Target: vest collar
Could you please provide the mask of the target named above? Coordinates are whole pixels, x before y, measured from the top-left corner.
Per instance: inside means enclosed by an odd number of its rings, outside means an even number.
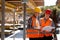
[[[44,21],[47,21],[49,18],[47,20],[44,16]]]

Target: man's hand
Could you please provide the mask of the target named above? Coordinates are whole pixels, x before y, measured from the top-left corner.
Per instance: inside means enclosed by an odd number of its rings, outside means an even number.
[[[51,33],[55,33],[55,29],[52,29]]]

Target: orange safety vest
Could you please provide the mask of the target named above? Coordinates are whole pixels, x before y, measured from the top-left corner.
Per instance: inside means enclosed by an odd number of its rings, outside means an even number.
[[[47,26],[51,26],[52,24],[52,19],[50,17],[46,22],[43,17],[42,19],[41,17],[40,21],[41,25],[40,23],[41,27],[41,31],[43,27]],[[47,36],[52,36],[52,33],[45,33],[47,34],[43,34],[44,37],[44,35]]]
[[[39,36],[39,31],[35,29],[31,29],[33,28],[29,29],[26,30],[27,34],[26,36],[30,38],[38,38]],[[40,26],[38,21],[33,15],[32,17],[32,21],[31,19],[32,23],[31,22],[32,26],[32,27],[36,27]]]

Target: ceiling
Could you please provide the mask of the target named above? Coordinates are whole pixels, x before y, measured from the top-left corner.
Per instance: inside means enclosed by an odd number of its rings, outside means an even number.
[[[23,10],[23,7],[24,6],[22,2],[23,0],[5,0],[5,6],[6,6],[6,8],[12,10],[12,9],[19,9],[19,11]],[[28,0],[28,2],[27,2],[26,7],[29,8],[33,9],[34,7],[38,7],[38,6],[44,6],[44,0]],[[0,0],[0,5],[1,5],[1,0]],[[60,3],[59,1],[57,2],[58,4]],[[59,3],[58,2],[59,2]]]
[[[32,2],[33,6],[44,6],[44,0],[29,0],[28,2],[30,1],[31,4]],[[22,0],[4,0],[7,2],[15,6],[22,6]],[[27,4],[28,4],[29,3],[27,3]]]
[[[34,2],[36,6],[43,6],[44,4],[44,0],[32,0],[32,2]],[[11,1],[9,2],[16,1],[23,1],[21,0],[4,0],[7,1]],[[29,0],[29,1],[30,1],[31,0]]]
[[[44,0],[33,0],[36,5],[39,6],[44,6]]]
[[[14,8],[16,8],[20,6],[22,6],[22,0],[5,0],[6,2],[14,6]]]
[[[6,8],[11,10],[14,9],[19,9],[19,11],[23,10],[23,5],[22,0],[5,0],[5,6]],[[33,8],[39,6],[44,6],[44,0],[29,0],[26,5],[27,8]],[[1,4],[1,0],[0,1],[0,6]]]

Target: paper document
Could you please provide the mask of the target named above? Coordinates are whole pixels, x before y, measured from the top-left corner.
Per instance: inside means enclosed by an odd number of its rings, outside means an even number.
[[[56,28],[54,27],[47,26],[42,29],[43,31],[46,30],[50,32],[53,31],[51,30]]]

